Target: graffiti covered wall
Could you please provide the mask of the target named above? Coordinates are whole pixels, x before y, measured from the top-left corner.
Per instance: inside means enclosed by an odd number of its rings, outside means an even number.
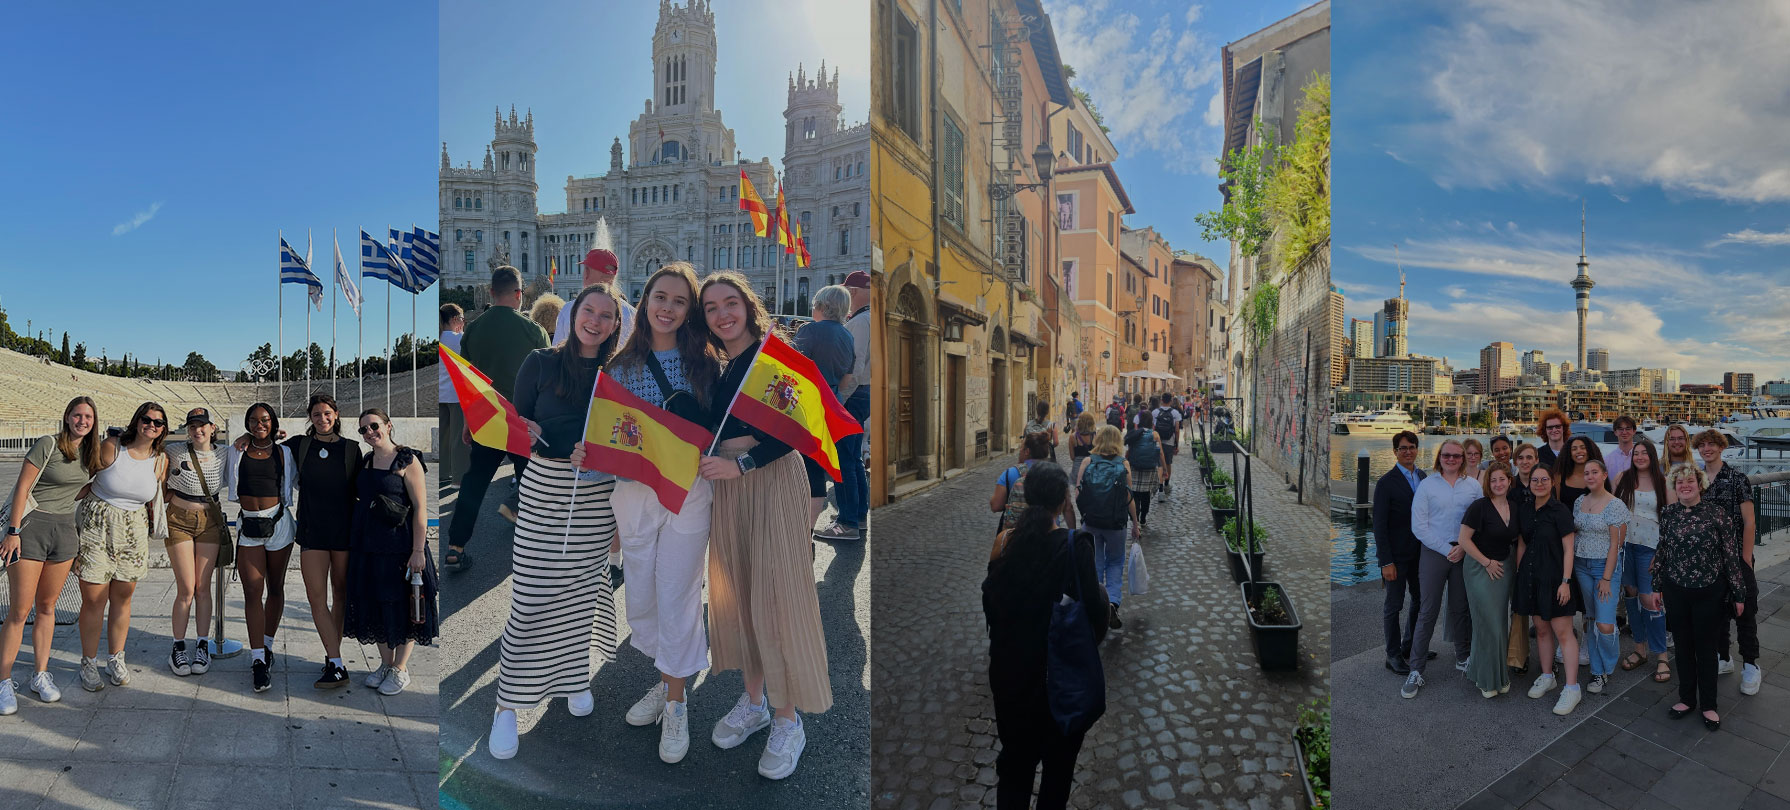
[[[1260,431],[1254,444],[1257,456],[1286,479],[1302,487],[1304,502],[1327,510],[1329,490],[1329,413],[1330,333],[1328,297],[1330,286],[1330,254],[1327,242],[1301,266],[1280,280],[1280,303],[1276,330],[1261,349],[1254,416]]]

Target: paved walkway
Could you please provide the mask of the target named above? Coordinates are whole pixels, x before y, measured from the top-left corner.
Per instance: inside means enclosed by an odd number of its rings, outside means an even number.
[[[1270,529],[1267,575],[1287,587],[1304,623],[1299,640],[1302,665],[1294,672],[1264,674],[1257,666],[1238,587],[1228,571],[1193,464],[1176,467],[1172,501],[1154,505],[1144,539],[1152,591],[1124,598],[1124,628],[1110,634],[1101,650],[1108,680],[1108,711],[1090,733],[1079,758],[1071,805],[1078,808],[1302,807],[1304,800],[1290,736],[1298,706],[1328,694],[1327,521],[1318,509],[1298,506],[1274,476],[1257,476],[1257,519]],[[874,550],[873,575],[878,652],[873,664],[873,803],[878,810],[993,806],[997,744],[987,672],[987,635],[979,596],[996,519],[986,506],[996,478],[1010,457],[972,469],[920,495],[873,512],[871,521],[884,541]]]
[[[616,661],[593,667],[594,713],[582,719],[570,716],[562,699],[519,713],[520,751],[512,760],[496,760],[485,748],[495,702],[502,629],[509,615],[512,526],[496,509],[509,490],[508,467],[488,491],[469,550],[478,557],[472,570],[444,575],[442,602],[444,683],[437,787],[443,810],[527,807],[531,809],[609,807],[800,809],[864,807],[868,797],[870,576],[866,566],[866,542],[816,543],[815,569],[835,705],[825,714],[804,715],[808,742],[798,771],[782,781],[771,781],[756,773],[767,736],[763,731],[733,750],[718,750],[709,739],[713,725],[731,709],[744,687],[740,673],[702,671],[689,682],[691,750],[683,762],[668,766],[657,757],[658,726],[638,728],[625,724],[623,714],[658,677],[649,659],[628,644],[625,584],[615,592],[620,646]],[[450,488],[442,512],[451,514],[458,494]],[[831,509],[820,524],[831,524]]]
[[[153,567],[135,592],[126,657],[132,676],[130,683],[90,693],[79,686],[80,639],[73,623],[56,627],[50,668],[63,694],[60,703],[44,704],[27,687],[35,667],[29,628],[12,676],[18,685],[19,712],[0,719],[0,808],[107,810],[111,808],[237,810],[247,806],[274,808],[435,808],[438,650],[418,646],[409,661],[414,680],[402,694],[386,697],[360,683],[380,662],[377,648],[347,640],[342,651],[351,684],[329,691],[313,687],[325,655],[311,619],[296,552],[287,573],[285,610],[275,642],[272,689],[253,693],[248,652],[215,661],[207,674],[179,677],[168,669],[174,577],[167,567]],[[238,642],[244,639],[241,583],[226,584],[226,633]],[[0,489],[10,493],[16,464],[0,474]],[[165,555],[152,554],[152,566],[165,566]]]
[[[1551,714],[1557,691],[1538,701],[1523,695],[1540,670],[1515,678],[1510,694],[1487,701],[1447,663],[1453,647],[1438,636],[1431,646],[1441,654],[1428,670],[1428,684],[1415,700],[1397,696],[1402,679],[1384,669],[1379,627],[1380,586],[1372,582],[1335,590],[1332,615],[1341,628],[1335,643],[1335,796],[1338,807],[1370,806],[1396,795],[1408,806],[1495,809],[1601,810],[1605,808],[1677,808],[1681,810],[1728,810],[1732,808],[1790,808],[1790,689],[1790,614],[1781,610],[1790,597],[1790,563],[1776,563],[1761,570],[1760,636],[1765,683],[1757,696],[1739,694],[1739,674],[1720,676],[1721,731],[1708,733],[1695,715],[1674,721],[1665,712],[1677,699],[1677,682],[1654,684],[1651,666],[1613,674],[1611,688],[1602,695],[1586,694],[1577,711],[1564,718]],[[1626,630],[1620,643],[1625,652],[1633,646]]]

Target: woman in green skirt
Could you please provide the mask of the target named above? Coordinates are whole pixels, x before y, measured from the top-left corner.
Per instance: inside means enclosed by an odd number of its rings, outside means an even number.
[[[1512,561],[1518,538],[1515,511],[1509,496],[1515,476],[1507,462],[1493,462],[1486,472],[1488,495],[1472,503],[1463,517],[1458,542],[1469,559],[1463,569],[1466,596],[1472,621],[1472,649],[1479,653],[1470,657],[1466,673],[1486,699],[1509,691],[1509,672],[1502,656],[1493,652],[1506,650],[1509,640],[1508,615],[1514,571]]]

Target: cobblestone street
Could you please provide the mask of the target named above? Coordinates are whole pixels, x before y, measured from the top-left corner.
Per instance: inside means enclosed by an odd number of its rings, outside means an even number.
[[[1238,586],[1231,579],[1194,464],[1184,454],[1173,472],[1173,500],[1153,505],[1143,541],[1150,577],[1150,594],[1124,597],[1124,627],[1110,634],[1101,649],[1108,682],[1108,711],[1089,734],[1078,761],[1071,806],[1081,808],[1297,808],[1305,805],[1291,736],[1299,706],[1329,693],[1328,524],[1319,509],[1299,505],[1275,473],[1256,467],[1256,520],[1268,529],[1266,577],[1285,586],[1304,625],[1299,636],[1300,667],[1293,672],[1263,673],[1258,666]],[[996,476],[1013,457],[1009,454],[871,515],[880,542],[872,549],[872,593],[878,649],[872,665],[872,789],[877,810],[993,806],[997,744],[987,670],[987,639],[979,593],[997,517],[987,508]],[[1215,457],[1228,472],[1231,457]]]

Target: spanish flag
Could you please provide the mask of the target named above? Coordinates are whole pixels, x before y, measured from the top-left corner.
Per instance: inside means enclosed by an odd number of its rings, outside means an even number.
[[[796,264],[797,268],[804,268],[808,266],[809,262],[809,254],[806,247],[806,244],[801,232],[801,224],[799,221],[795,224],[793,251],[796,257]]]
[[[550,285],[554,283],[557,272],[557,257],[550,257],[550,263],[548,277]]]
[[[714,438],[707,430],[635,396],[608,374],[598,373],[586,421],[583,467],[628,478],[650,486],[663,506],[674,514],[679,513],[697,477],[701,456]]]
[[[447,346],[438,346],[440,361],[447,370],[463,411],[467,428],[473,440],[479,444],[525,457],[530,456],[532,443],[523,419],[513,405],[491,385],[491,379]],[[442,441],[459,441],[459,437],[442,437]]]
[[[791,233],[789,218],[782,186],[779,183],[777,192],[776,227],[778,244],[786,246],[786,253],[793,253],[793,240]]]
[[[836,445],[841,438],[864,432],[862,428],[840,403],[814,362],[774,335],[767,333],[730,406],[729,413],[762,430],[820,464],[835,482],[843,480]]]
[[[767,236],[769,232],[769,214],[763,200],[758,194],[743,169],[740,170],[740,196],[739,208],[749,213],[755,235],[761,237]]]

